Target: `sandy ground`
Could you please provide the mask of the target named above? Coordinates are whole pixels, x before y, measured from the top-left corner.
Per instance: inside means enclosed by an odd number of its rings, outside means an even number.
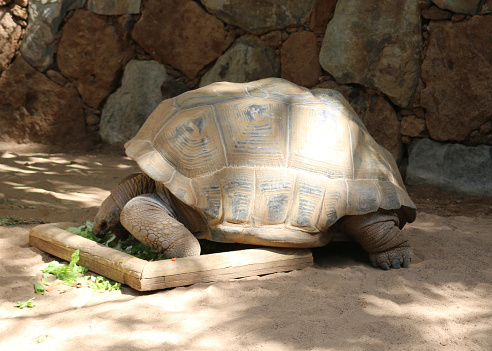
[[[53,292],[42,295],[34,295],[33,284],[41,279],[41,271],[54,257],[28,245],[28,232],[35,224],[0,227],[0,350],[306,350],[492,350],[492,198],[470,197],[441,192],[429,186],[410,188],[410,193],[420,210],[417,221],[403,228],[413,244],[416,256],[410,269],[383,271],[370,266],[366,254],[355,244],[335,244],[314,251],[315,266],[304,270],[142,293],[123,286],[121,291],[99,294],[85,287],[62,294]],[[100,204],[117,180],[138,169],[119,149],[84,152],[49,150],[37,145],[22,146],[0,143],[0,217],[33,218],[47,222],[92,220]],[[14,308],[15,302],[35,297],[35,308]]]

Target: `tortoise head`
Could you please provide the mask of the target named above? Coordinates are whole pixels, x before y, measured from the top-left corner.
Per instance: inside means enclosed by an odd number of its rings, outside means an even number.
[[[109,230],[113,230],[119,223],[121,210],[114,199],[113,195],[109,195],[104,201],[101,205],[99,210],[95,217],[94,222],[94,234],[99,237],[104,236]]]
[[[155,182],[148,176],[142,173],[135,173],[124,178],[116,187],[111,190],[111,194],[104,200],[94,220],[94,234],[99,237],[103,237],[109,230],[114,230],[120,223],[120,217],[121,211],[129,200],[136,196],[147,193],[153,193],[155,189]]]

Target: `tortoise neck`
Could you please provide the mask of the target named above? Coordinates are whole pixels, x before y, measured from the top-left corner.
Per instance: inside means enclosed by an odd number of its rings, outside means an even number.
[[[120,184],[111,190],[111,195],[119,209],[121,211],[128,201],[133,198],[137,196],[142,194],[153,193],[155,192],[155,181],[145,174],[140,173],[128,177],[122,180]]]

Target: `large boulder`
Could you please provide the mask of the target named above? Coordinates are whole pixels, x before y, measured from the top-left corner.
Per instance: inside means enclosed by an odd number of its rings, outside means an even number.
[[[0,103],[0,139],[7,141],[13,141],[21,143],[31,142],[64,145],[81,143],[87,138],[84,117],[83,104],[75,88],[68,86],[61,86],[30,66],[22,57],[18,57],[0,77],[0,90],[1,94]]]
[[[222,55],[211,69],[202,78],[200,82],[200,86],[204,86],[217,81],[224,81],[241,83],[271,77],[278,77],[280,73],[279,61],[275,54],[275,50],[267,46],[257,37],[247,35],[237,39],[233,46]]]
[[[206,7],[209,12],[214,14],[225,22],[241,28],[250,33],[258,34],[294,25],[300,25],[307,21],[314,7],[315,0],[279,0],[257,1],[231,0],[201,0],[202,4]]]
[[[291,34],[287,40],[283,44],[281,51],[281,57],[282,77],[296,84],[307,87],[311,87],[318,83],[322,74],[319,62],[319,52],[316,37],[313,32],[303,31],[299,31]]]
[[[14,56],[16,51],[20,45],[20,40],[22,33],[22,27],[14,21],[14,19],[10,12],[8,7],[0,7],[0,73],[5,70],[12,60]]]
[[[81,9],[75,11],[63,27],[62,35],[58,46],[57,61],[62,74],[74,84],[87,104],[94,108],[98,108],[100,104],[114,89],[118,78],[125,65],[131,57],[132,51],[130,44],[118,32],[115,27],[109,24],[100,16],[86,10]]]
[[[409,150],[409,163],[407,169],[406,181],[409,185],[430,184],[444,190],[474,195],[481,195],[492,196],[492,146],[483,145],[476,147],[468,147],[458,144],[443,144],[427,139],[421,139],[413,142]]]
[[[83,6],[85,0],[30,0],[28,9],[29,17],[26,33],[21,46],[21,51],[25,60],[38,70],[43,71],[47,69],[53,62],[53,48],[58,31],[59,26],[65,15],[67,10]]]
[[[138,131],[147,118],[162,100],[161,86],[167,78],[167,73],[163,65],[155,61],[145,61],[131,60],[126,66],[123,77],[121,86],[116,92],[109,96],[102,111],[100,126],[100,133],[102,140],[108,143],[125,142],[133,137]]]
[[[196,3],[190,0],[150,0],[145,2],[145,6],[140,19],[136,24],[132,32],[132,38],[147,52],[155,59],[161,63],[168,64],[184,73],[189,79],[194,79],[201,69],[218,58],[222,53],[233,41],[233,36],[225,29],[225,25],[219,20],[206,12]]]
[[[492,109],[492,16],[475,16],[471,20],[462,22],[449,22],[445,21],[431,22],[430,27],[430,40],[425,59],[422,65],[422,78],[426,86],[421,92],[420,105],[426,109],[425,117],[428,130],[432,139],[440,141],[464,141],[471,132],[489,120]]]
[[[397,105],[405,107],[411,104],[413,95],[417,86],[420,73],[420,65],[422,41],[421,36],[420,12],[417,1],[411,0],[394,1],[390,0],[338,0],[332,21],[328,23],[322,45],[320,56],[321,66],[333,76],[341,84],[356,83],[369,87],[376,88],[385,94]]]

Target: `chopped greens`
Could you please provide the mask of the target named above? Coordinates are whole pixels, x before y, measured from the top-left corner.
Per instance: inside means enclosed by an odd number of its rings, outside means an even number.
[[[89,270],[85,267],[76,265],[80,258],[78,249],[71,256],[71,260],[68,266],[61,264],[57,261],[50,262],[46,268],[41,271],[45,274],[45,278],[49,275],[53,275],[57,277],[57,278],[70,284],[71,283],[76,282],[79,277],[79,274],[84,275]]]
[[[104,237],[100,238],[96,237],[93,230],[93,222],[87,220],[84,224],[78,227],[70,227],[65,230],[104,245],[129,254],[142,259],[150,261],[154,261],[166,259],[165,255],[140,242],[132,236],[130,234],[127,239],[120,235],[118,231],[109,231]]]
[[[26,301],[22,302],[23,301],[18,301],[15,306],[16,307],[21,308],[21,309],[26,307],[31,308],[33,308],[37,305],[33,305],[33,303],[34,297]]]
[[[56,281],[51,283],[49,283],[46,279],[51,276],[55,276],[62,284],[76,287],[87,286],[97,292],[112,291],[121,289],[121,283],[116,282],[112,283],[104,277],[100,276],[96,277],[92,276],[85,276],[89,268],[77,265],[80,258],[80,251],[76,250],[71,256],[71,260],[68,266],[55,261],[50,262],[46,268],[41,271],[45,274],[41,280],[44,285],[49,287],[45,291],[50,291]],[[42,291],[45,292],[44,288],[40,283],[36,283],[35,286],[36,293],[41,293],[36,289],[36,285],[43,288]]]
[[[119,290],[121,289],[121,284],[117,282],[112,283],[109,281],[104,277],[100,276],[96,277],[92,276],[85,276],[86,280],[87,286],[97,292],[101,292]]]
[[[39,294],[43,294],[45,293],[45,289],[43,285],[44,284],[42,284],[38,282],[37,281],[34,285],[34,287],[35,293]]]

